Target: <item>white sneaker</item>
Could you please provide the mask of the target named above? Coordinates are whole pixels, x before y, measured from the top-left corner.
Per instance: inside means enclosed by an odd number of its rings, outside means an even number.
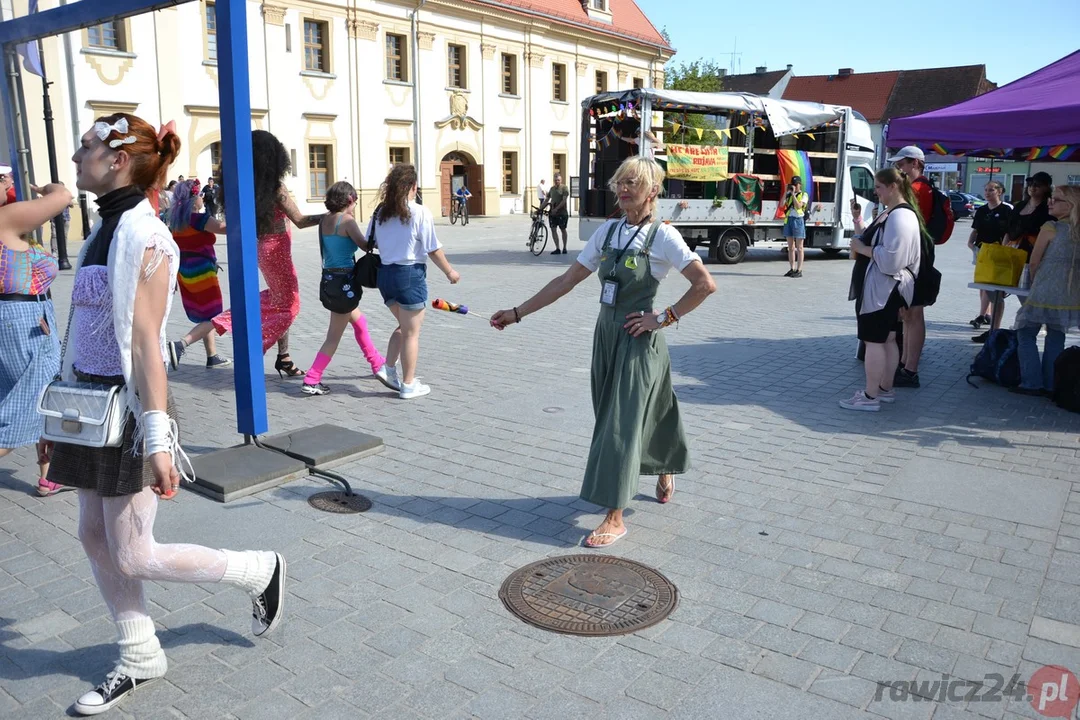
[[[377,371],[373,373],[375,378],[388,388],[398,392],[402,389],[396,368],[385,364]]]
[[[413,383],[409,384],[402,383],[399,393],[400,399],[412,399],[421,397],[430,393],[432,389],[428,386],[420,383],[418,379],[414,379]]]
[[[878,395],[876,399],[880,402],[890,404],[895,403],[896,399],[896,394],[894,390],[887,391],[879,388]]]
[[[839,404],[842,408],[850,410],[869,412],[876,412],[880,411],[880,402],[877,398],[873,399],[868,398],[863,390],[858,390],[851,399],[844,400],[840,400]]]

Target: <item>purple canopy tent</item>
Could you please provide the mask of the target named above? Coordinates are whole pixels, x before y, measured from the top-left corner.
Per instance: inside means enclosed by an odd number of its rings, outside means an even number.
[[[890,148],[913,145],[941,154],[1007,157],[1028,160],[1080,160],[1080,50],[1000,88],[957,104],[919,115],[893,120],[889,125],[887,143]]]

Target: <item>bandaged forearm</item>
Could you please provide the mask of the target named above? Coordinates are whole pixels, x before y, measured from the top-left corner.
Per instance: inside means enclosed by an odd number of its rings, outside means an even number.
[[[165,411],[147,411],[142,414],[141,421],[144,439],[144,450],[146,457],[158,453],[168,453],[171,458],[176,440],[174,433],[175,424]]]

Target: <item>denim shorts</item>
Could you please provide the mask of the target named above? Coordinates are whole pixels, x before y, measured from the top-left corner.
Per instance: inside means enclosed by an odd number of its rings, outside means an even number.
[[[426,280],[426,263],[404,265],[385,264],[380,267],[378,274],[377,285],[386,305],[399,305],[401,309],[413,311],[421,309],[426,306],[428,298],[428,290]]]
[[[801,217],[788,217],[783,228],[783,234],[785,238],[805,238],[805,220]]]

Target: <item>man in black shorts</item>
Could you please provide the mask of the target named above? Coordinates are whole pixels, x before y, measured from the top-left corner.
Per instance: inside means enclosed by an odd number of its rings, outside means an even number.
[[[554,251],[550,254],[566,254],[568,250],[567,243],[568,203],[570,193],[568,188],[562,184],[562,174],[556,174],[553,179],[553,184],[548,192],[547,199],[550,208],[549,215],[549,221],[555,246]],[[559,249],[559,228],[562,232],[562,250]]]

